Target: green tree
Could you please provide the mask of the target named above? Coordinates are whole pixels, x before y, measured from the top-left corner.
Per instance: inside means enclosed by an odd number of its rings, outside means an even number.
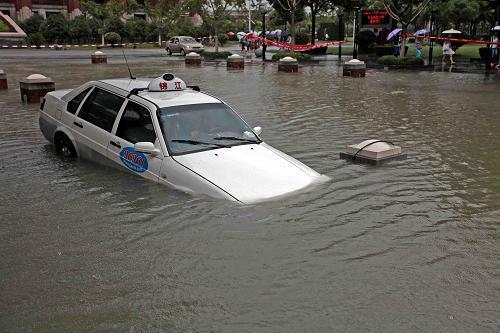
[[[295,37],[296,23],[302,21],[305,17],[303,0],[272,0],[271,3],[273,7],[276,11],[278,16],[284,18],[285,22],[289,22],[290,31],[291,39],[291,44],[295,44]]]
[[[69,22],[69,33],[72,39],[77,41],[78,44],[83,40],[88,41],[92,34],[91,21],[87,18],[83,16],[78,16]]]
[[[22,28],[24,32],[29,35],[34,33],[39,32],[41,24],[43,23],[44,19],[41,15],[36,14],[31,16],[31,17],[20,23],[20,27]]]
[[[101,36],[101,45],[105,45],[105,33],[111,30],[109,26],[118,19],[120,19],[123,14],[132,12],[136,10],[138,6],[136,0],[128,0],[124,2],[117,0],[111,0],[103,4],[99,4],[91,0],[80,0],[82,12],[94,19],[97,25],[98,31]]]
[[[230,18],[230,11],[235,9],[244,5],[244,0],[194,0],[193,4],[199,13],[203,20],[213,28],[215,43],[215,51],[218,52],[219,50],[219,41],[218,37],[223,21]]]
[[[146,1],[144,8],[148,16],[151,20],[151,24],[157,29],[158,35],[158,43],[161,47],[162,37],[162,32],[169,29],[173,27],[174,24],[181,14],[187,10],[191,4],[191,1],[163,0],[159,0],[153,5]]]
[[[487,14],[488,1],[476,0],[440,0],[437,6],[438,11],[441,24],[445,26],[448,26],[452,25],[458,28],[467,24],[473,24],[479,20]]]
[[[61,43],[67,40],[68,32],[68,23],[64,16],[57,14],[49,15],[46,20],[42,23],[40,27],[40,31],[43,35],[46,40],[50,43]]]
[[[149,32],[149,24],[145,20],[141,19],[131,19],[126,21],[124,30],[126,34],[121,34],[127,36],[130,41],[137,42],[144,42]]]
[[[381,0],[384,7],[392,18],[401,24],[402,30],[401,34],[405,34],[409,25],[416,21],[417,19],[426,8],[429,4],[431,0]],[[400,57],[405,57],[406,42],[406,38],[402,38]]]
[[[321,12],[328,11],[326,10],[331,9],[335,6],[332,0],[302,0],[304,5],[310,9],[311,15],[311,43],[315,45],[316,29],[316,16]]]

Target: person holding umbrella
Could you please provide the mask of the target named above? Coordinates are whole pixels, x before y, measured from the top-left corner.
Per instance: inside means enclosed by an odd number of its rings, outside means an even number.
[[[493,33],[492,40],[492,42],[496,44],[491,44],[492,53],[492,67],[495,67],[496,69],[500,69],[500,59],[498,51],[498,45],[495,43],[498,43],[499,39],[498,40],[498,35],[500,32],[500,26],[496,26],[491,29]]]
[[[387,41],[391,41],[392,39],[396,37],[397,38],[394,47],[395,45],[394,52],[394,56],[399,56],[400,54],[400,38],[396,36],[398,36],[402,30],[403,29],[398,28],[393,30],[392,30],[387,37]]]
[[[452,47],[452,45],[449,41],[445,41],[443,45],[442,52],[443,50],[443,62],[445,62],[451,64],[451,65],[456,63],[453,60],[453,56],[455,52]],[[442,34],[446,37],[453,38],[451,37],[456,37],[456,35],[460,35],[461,33],[460,31],[453,29],[448,29],[450,30],[443,31]]]

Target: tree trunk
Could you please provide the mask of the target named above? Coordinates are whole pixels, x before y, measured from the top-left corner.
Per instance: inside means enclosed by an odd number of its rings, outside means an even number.
[[[290,29],[291,39],[291,44],[294,45],[295,45],[295,8],[292,8],[291,13]]]
[[[104,46],[105,44],[105,39],[104,34],[105,36],[104,32],[101,32],[101,45]]]
[[[218,23],[216,22],[214,22],[214,29],[215,37],[214,35],[215,47],[215,52],[219,52],[219,48],[218,33]]]
[[[311,31],[311,44],[313,45],[315,44],[316,30],[316,17],[317,11],[313,8],[315,7],[311,6],[311,22],[312,26]]]
[[[161,35],[161,31],[159,28],[158,37],[158,44],[161,49],[162,46],[162,40]]]
[[[405,57],[406,43],[406,38],[402,38],[401,44],[400,47],[400,58],[401,58]],[[400,32],[401,36],[405,34],[406,34],[407,29],[407,25],[403,25],[402,27],[402,31]]]

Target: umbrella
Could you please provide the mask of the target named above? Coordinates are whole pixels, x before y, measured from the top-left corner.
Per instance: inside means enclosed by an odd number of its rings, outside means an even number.
[[[425,35],[431,32],[430,31],[430,30],[424,28],[424,29],[419,30],[414,33],[414,35]]]
[[[499,26],[496,26],[490,30],[494,31],[500,31],[500,24]]]
[[[462,34],[462,32],[454,29],[448,29],[450,30],[446,30],[441,33],[443,34]]]
[[[387,41],[391,40],[393,38],[397,35],[403,30],[399,28],[397,28],[390,32],[388,36],[387,37]]]
[[[236,33],[229,31],[231,32],[227,32],[227,35],[230,37],[234,36],[235,34]]]

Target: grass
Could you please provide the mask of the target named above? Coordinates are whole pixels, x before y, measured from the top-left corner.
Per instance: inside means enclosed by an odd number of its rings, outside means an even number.
[[[342,46],[342,53],[343,55],[347,55],[352,54],[353,50],[353,48],[352,47],[348,47]],[[337,47],[330,47],[332,48],[328,48],[327,53],[328,54],[338,55],[339,51],[339,48]]]
[[[479,49],[483,45],[473,44],[470,44],[459,47],[456,51],[456,57],[463,58],[474,58],[472,59],[480,58]],[[436,43],[433,48],[433,57],[437,58],[442,56],[442,46]],[[410,44],[407,55],[409,57],[414,57],[416,53],[416,50],[413,44]],[[347,55],[353,52],[353,47],[342,47],[342,54]],[[425,46],[422,50],[422,56],[425,60],[428,56],[429,52],[429,47]],[[338,47],[328,48],[327,54],[331,54],[338,55]]]

